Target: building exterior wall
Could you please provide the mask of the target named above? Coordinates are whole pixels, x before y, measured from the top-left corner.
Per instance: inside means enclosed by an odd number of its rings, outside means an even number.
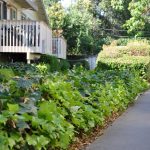
[[[30,10],[22,10],[22,14],[23,12],[26,16],[28,18],[32,20],[40,21],[40,19],[37,14],[37,12]]]
[[[3,14],[7,15],[7,17],[3,16],[0,20],[0,52],[3,53],[26,53],[27,59],[36,59],[41,54],[46,54],[51,55],[52,53],[52,30],[48,27],[48,23],[43,6],[41,0],[0,0],[4,6],[7,7],[7,13],[6,13],[6,9],[2,8],[5,10]],[[16,17],[11,18],[13,17],[12,9],[15,10]],[[27,2],[30,2],[34,5],[31,5]]]
[[[7,8],[8,9],[7,12],[7,20],[10,20],[10,8],[15,8],[17,11],[17,20],[21,20],[21,16],[24,14],[25,15],[27,20],[35,20],[33,21],[37,20],[35,21],[40,21],[40,18],[38,16],[38,12],[36,11],[23,8],[17,3],[13,0],[5,0],[5,2],[7,2],[9,4]]]

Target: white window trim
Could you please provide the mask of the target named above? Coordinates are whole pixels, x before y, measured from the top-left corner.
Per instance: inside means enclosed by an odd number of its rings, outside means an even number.
[[[16,20],[17,20],[17,12],[18,14],[17,8],[13,7],[15,6],[10,6],[12,7],[9,7],[10,11],[10,20]],[[12,19],[11,16],[11,10],[14,10],[16,13],[16,18],[14,18]]]
[[[0,1],[1,13],[0,20],[4,19],[3,18],[3,1]]]

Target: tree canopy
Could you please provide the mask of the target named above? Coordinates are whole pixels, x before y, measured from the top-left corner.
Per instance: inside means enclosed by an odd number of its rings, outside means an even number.
[[[59,0],[44,0],[44,1],[49,19],[50,25],[53,30],[63,30],[62,35],[67,39],[68,47],[68,53],[73,54],[93,54],[97,53],[100,49],[103,43],[107,42],[107,36],[115,38],[122,36],[150,36],[150,0],[139,0],[135,1],[131,0],[76,0],[78,1],[67,9],[63,8]]]

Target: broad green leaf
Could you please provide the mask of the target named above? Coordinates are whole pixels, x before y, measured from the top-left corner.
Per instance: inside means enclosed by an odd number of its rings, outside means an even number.
[[[17,104],[7,104],[8,108],[8,110],[12,113],[17,113],[19,110],[19,105]]]
[[[29,145],[36,146],[37,144],[37,136],[33,135],[31,136],[27,134],[26,136],[26,140]]]
[[[7,120],[7,118],[0,114],[0,123],[1,123],[5,124]]]
[[[14,139],[12,138],[8,138],[9,145],[12,150],[13,146],[15,146],[16,143]]]

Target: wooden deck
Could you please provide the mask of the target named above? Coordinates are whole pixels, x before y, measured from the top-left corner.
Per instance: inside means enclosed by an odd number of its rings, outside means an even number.
[[[4,52],[15,53],[32,53],[43,54],[47,54],[51,55],[52,53],[52,32],[49,28],[44,22],[32,21],[0,21],[0,52],[6,53]]]

